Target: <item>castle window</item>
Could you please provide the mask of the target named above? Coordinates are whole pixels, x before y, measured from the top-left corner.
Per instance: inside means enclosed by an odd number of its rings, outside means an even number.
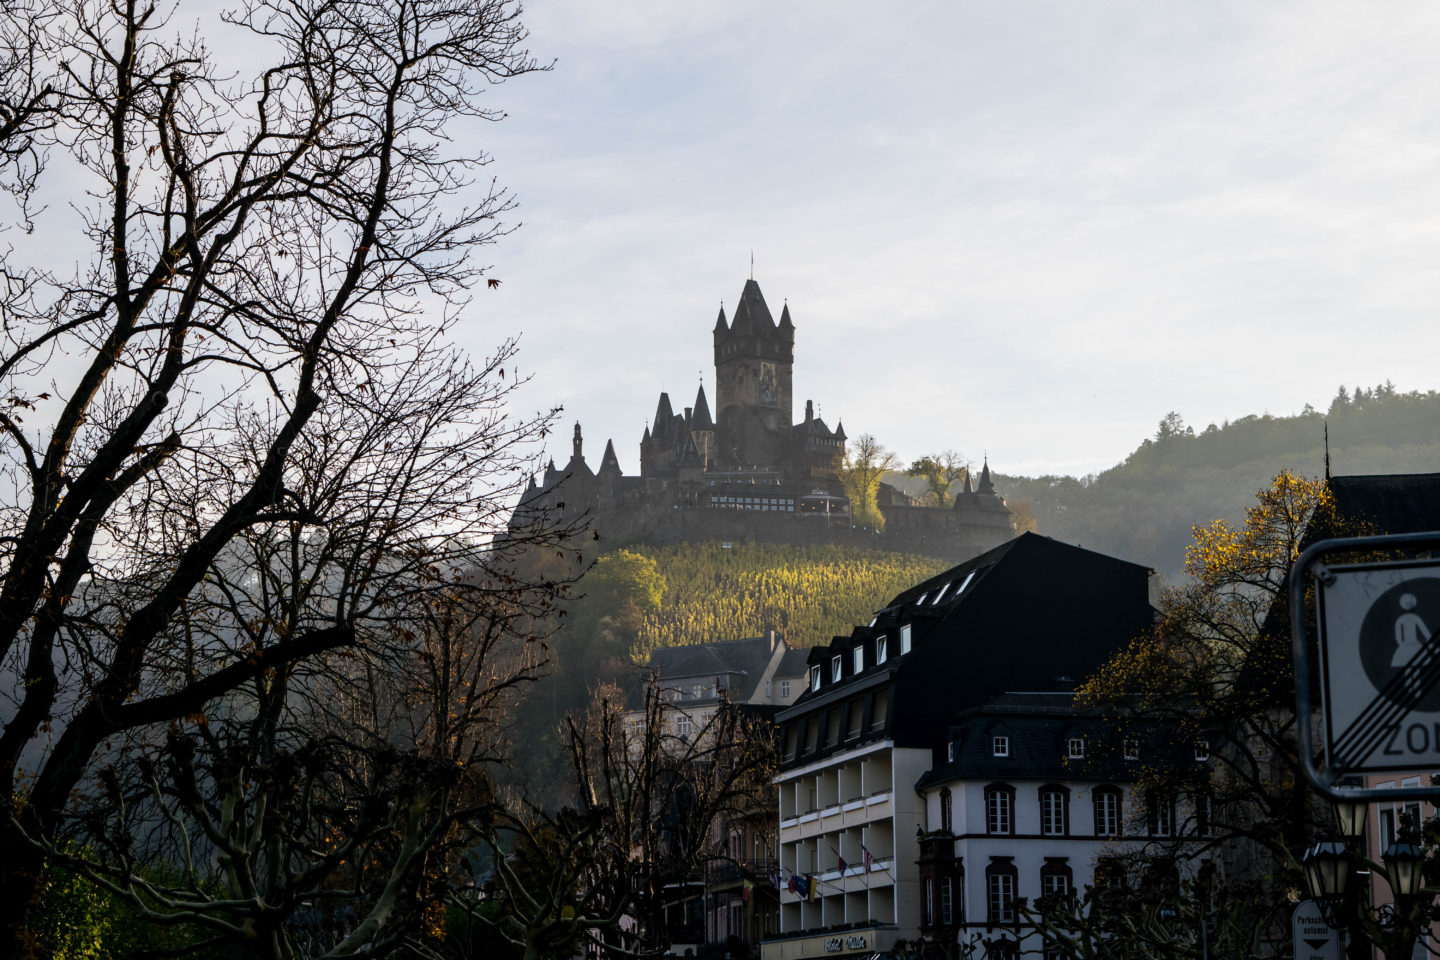
[[[905,624],[900,627],[900,653],[902,656],[909,653],[911,648],[911,624]]]

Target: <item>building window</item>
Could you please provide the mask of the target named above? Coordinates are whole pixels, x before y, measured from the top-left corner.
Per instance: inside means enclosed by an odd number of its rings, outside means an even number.
[[[947,833],[952,832],[952,822],[953,804],[951,791],[947,788],[942,790],[940,796],[940,830]]]
[[[912,628],[910,624],[905,624],[900,627],[900,653],[902,656],[908,654],[911,648]]]
[[[839,656],[832,657],[832,682],[838,682],[842,679],[843,673],[843,658]]]
[[[1194,747],[1194,759],[1198,762],[1204,762],[1209,760],[1209,739],[1201,738],[1196,740]]]
[[[932,606],[939,604],[954,583],[952,582],[946,582],[931,602]]]
[[[812,666],[810,669],[810,688],[812,692],[820,690],[821,680],[820,666]]]
[[[1041,833],[1046,836],[1064,836],[1068,834],[1068,789],[1058,785],[1048,785],[1041,788],[1039,796],[1041,813]]]
[[[773,694],[773,680],[766,680],[765,685],[765,697],[768,699],[772,698]]]
[[[1073,890],[1073,874],[1066,857],[1047,857],[1041,871],[1041,892],[1043,896],[1055,899],[1068,898]]]
[[[1015,901],[1017,876],[1012,857],[998,857],[993,859],[986,871],[987,889],[988,921],[993,924],[1012,923],[1016,920]]]
[[[987,817],[987,833],[994,835],[1010,835],[1013,830],[1013,819],[1012,821],[1014,788],[1006,784],[994,784],[985,789]]]
[[[1071,759],[1083,759],[1085,755],[1085,741],[1083,736],[1073,736],[1068,738],[1067,745],[1067,757]]]
[[[864,650],[863,645],[857,645],[853,651],[853,673],[856,674],[863,672],[864,666]]]
[[[1118,789],[1111,787],[1095,788],[1093,793],[1095,821],[1095,835],[1102,837],[1114,837],[1120,835],[1120,823],[1121,795]]]
[[[874,695],[872,709],[871,730],[881,730],[885,727],[888,720],[888,696],[889,692],[888,688],[877,691]]]
[[[1168,837],[1174,834],[1174,803],[1170,797],[1162,794],[1151,794],[1147,799],[1150,834],[1157,837]]]
[[[787,761],[795,759],[798,744],[799,734],[798,726],[792,723],[786,727],[784,746],[784,757]]]
[[[947,927],[953,925],[953,882],[951,877],[942,877],[940,884],[940,924]]]
[[[1139,741],[1132,739],[1126,739],[1123,743],[1123,755],[1125,760],[1130,761],[1138,760],[1140,753]]]
[[[692,735],[693,731],[693,720],[689,715],[681,713],[677,715],[675,723],[676,734],[681,737],[688,737]]]
[[[1010,741],[1008,736],[1000,735],[996,735],[992,737],[992,755],[996,757],[1008,757],[1010,754]]]
[[[863,713],[864,702],[862,698],[858,698],[850,702],[847,730],[847,738],[852,739],[857,738],[862,731]]]
[[[947,745],[947,761],[952,763],[955,762],[958,752],[958,744],[954,741],[950,741]]]
[[[787,700],[790,695],[790,682],[787,680],[780,680],[780,697]]]
[[[934,878],[927,877],[925,880],[925,891],[923,900],[924,916],[924,925],[928,927],[934,925]]]
[[[887,656],[887,639],[885,635],[881,633],[876,639],[876,661],[877,665],[886,662]]]

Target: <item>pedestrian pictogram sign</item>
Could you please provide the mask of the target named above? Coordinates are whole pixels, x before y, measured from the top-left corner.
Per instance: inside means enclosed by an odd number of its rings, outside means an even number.
[[[1440,561],[1428,560],[1330,566],[1317,583],[1325,746],[1330,769],[1345,772],[1383,772],[1440,766],[1440,583]]]

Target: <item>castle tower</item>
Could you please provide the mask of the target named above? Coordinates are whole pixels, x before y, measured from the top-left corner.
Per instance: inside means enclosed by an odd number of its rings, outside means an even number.
[[[784,458],[792,421],[792,381],[794,329],[787,306],[777,327],[756,281],[748,279],[736,308],[733,320],[727,325],[722,307],[713,332],[716,370],[716,446],[712,459],[733,466],[777,466]]]
[[[707,469],[713,458],[712,452],[715,445],[715,425],[711,415],[707,398],[702,383],[698,390],[690,422],[690,431],[702,463]]]

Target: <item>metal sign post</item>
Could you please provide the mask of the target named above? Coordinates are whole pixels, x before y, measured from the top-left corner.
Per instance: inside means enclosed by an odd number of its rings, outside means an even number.
[[[1290,573],[1290,602],[1298,727],[1302,763],[1307,780],[1320,792],[1334,800],[1397,800],[1409,797],[1440,798],[1440,788],[1427,786],[1392,789],[1336,789],[1343,775],[1416,770],[1440,770],[1440,559],[1409,559],[1326,566],[1323,556],[1360,551],[1401,551],[1410,555],[1440,544],[1440,532],[1375,537],[1338,538],[1315,543],[1300,556]],[[1312,715],[1311,658],[1304,614],[1304,593],[1307,575],[1315,581],[1318,633],[1324,762],[1318,765]]]

